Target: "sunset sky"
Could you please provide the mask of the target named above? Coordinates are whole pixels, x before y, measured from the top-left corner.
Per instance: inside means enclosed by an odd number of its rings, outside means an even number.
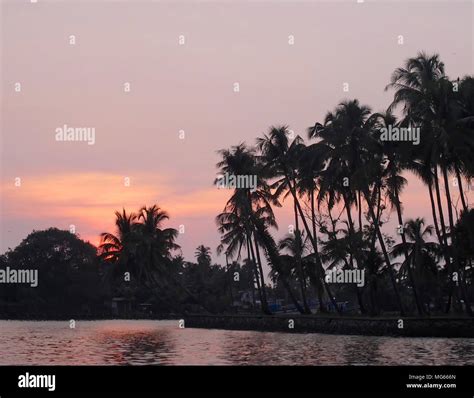
[[[472,1],[364,1],[303,1],[186,1],[178,2],[120,1],[49,1],[2,1],[1,34],[2,103],[1,108],[1,253],[17,244],[32,231],[54,226],[66,230],[72,223],[81,237],[97,245],[100,232],[113,230],[114,211],[125,207],[128,211],[156,203],[170,213],[171,219],[165,226],[185,225],[185,232],[178,239],[186,259],[191,260],[196,247],[201,244],[212,247],[214,260],[219,238],[214,219],[224,206],[230,192],[212,186],[216,174],[217,150],[245,141],[250,144],[273,124],[285,124],[306,139],[306,128],[320,120],[342,100],[356,98],[376,111],[385,110],[394,93],[383,91],[394,69],[421,50],[439,53],[451,78],[474,73],[473,23],[474,15]],[[411,177],[403,198],[406,217],[424,216],[431,222],[428,190]],[[94,146],[83,142],[57,142],[54,131],[65,124],[72,127],[94,127],[96,136]],[[292,205],[276,212],[281,229],[273,235],[281,238],[292,219]],[[124,83],[130,83],[130,92],[124,92]],[[185,45],[178,44],[180,35],[184,35]],[[287,43],[290,35],[294,36],[294,46]],[[343,92],[343,85],[348,82],[350,92]],[[234,93],[234,83],[239,83],[240,91]],[[123,185],[126,177],[130,178],[130,187]],[[21,178],[21,186],[15,186],[15,178]],[[16,83],[21,83],[21,92],[15,91]],[[180,140],[179,131],[184,130],[185,138]],[[70,44],[72,34],[76,44]]]

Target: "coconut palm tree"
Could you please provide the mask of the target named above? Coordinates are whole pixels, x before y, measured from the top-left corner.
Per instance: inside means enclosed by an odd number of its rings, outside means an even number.
[[[420,53],[415,57],[407,60],[403,68],[396,69],[391,78],[391,82],[386,88],[395,89],[394,99],[389,108],[390,110],[399,105],[403,106],[404,123],[408,126],[421,129],[421,136],[425,142],[421,147],[420,154],[433,171],[435,188],[444,247],[445,253],[448,249],[448,229],[445,221],[440,192],[440,183],[438,175],[438,168],[441,172],[447,205],[448,220],[450,232],[454,229],[453,207],[448,173],[461,167],[458,161],[459,153],[463,153],[462,148],[468,148],[470,154],[474,148],[473,136],[465,129],[460,127],[459,120],[463,118],[462,107],[454,90],[453,83],[446,77],[444,65],[440,60],[438,55],[429,56],[424,53]],[[468,314],[472,315],[462,271],[456,255],[456,241],[451,238],[453,265],[446,253],[447,269],[450,274],[456,273],[459,279],[459,288]]]
[[[306,234],[311,243],[314,253],[314,257],[316,261],[316,266],[321,276],[324,275],[323,265],[321,261],[318,248],[317,239],[313,236],[304,213],[297,193],[296,184],[296,179],[294,165],[294,148],[300,143],[301,138],[297,137],[291,144],[289,140],[289,131],[287,126],[271,126],[267,135],[266,133],[262,138],[257,138],[257,147],[261,154],[265,169],[269,171],[273,177],[279,177],[284,181],[284,185],[292,195],[295,207],[300,218],[303,223]],[[322,278],[322,282],[334,307],[340,314],[340,310],[324,278]]]
[[[443,242],[446,247],[446,225],[444,221],[444,214],[442,210],[437,168],[438,163],[438,150],[430,121],[433,117],[433,105],[431,101],[431,93],[439,80],[445,78],[445,68],[438,55],[429,56],[421,51],[416,57],[407,59],[403,67],[397,68],[392,75],[390,83],[386,86],[385,90],[391,89],[395,90],[394,98],[388,109],[390,113],[398,106],[402,106],[403,116],[402,124],[407,127],[420,128],[423,138],[417,156],[429,171],[423,173],[428,179],[431,187],[431,179],[436,192],[436,197]]]
[[[195,255],[195,257],[199,265],[200,264],[210,266],[211,262],[211,251],[210,247],[207,247],[203,245],[201,245],[196,248]]]
[[[348,220],[350,236],[354,234],[354,225],[351,213],[352,204],[356,202],[357,192],[361,192],[367,204],[368,214],[379,242],[401,314],[403,314],[404,310],[396,280],[379,222],[380,211],[375,211],[379,207],[382,187],[382,156],[378,142],[371,134],[376,118],[370,118],[371,111],[368,106],[360,105],[358,100],[342,101],[334,111],[327,114],[323,125],[317,124],[309,130],[309,135],[319,139],[318,145],[323,146],[326,150],[326,167],[322,174],[320,189],[322,193],[334,191],[339,191],[338,196],[343,198]],[[358,264],[362,264],[357,248],[354,252]]]
[[[137,217],[135,213],[127,213],[124,208],[121,213],[116,210],[115,215],[116,234],[105,232],[100,235],[101,241],[98,248],[99,256],[107,262],[115,265],[113,271],[117,273],[129,272],[138,276],[139,270],[136,256],[137,252],[138,239],[135,227]]]
[[[102,233],[99,248],[99,254],[105,261],[113,264],[115,272],[129,272],[136,281],[151,290],[168,288],[170,284],[180,289],[196,303],[200,304],[203,309],[207,310],[206,306],[199,301],[179,280],[173,267],[173,261],[172,252],[181,248],[174,242],[179,232],[172,228],[161,228],[164,221],[168,219],[168,214],[157,206],[157,204],[149,207],[145,206],[140,209],[138,216],[134,213],[128,213],[124,210],[120,213],[115,211],[117,232],[115,235],[110,233]]]
[[[351,245],[348,249],[350,254],[347,259],[343,258],[347,268],[352,269],[356,268],[356,263],[359,268],[365,267],[360,254],[360,246],[355,244],[356,232],[351,210],[354,204],[358,209],[359,217],[359,228],[362,229],[361,212],[362,206],[360,198],[360,190],[356,191],[350,190],[349,175],[349,170],[346,166],[345,162],[340,159],[337,150],[345,145],[341,134],[332,128],[336,126],[331,123],[336,118],[332,113],[328,113],[326,119],[325,126],[318,123],[314,126],[308,129],[310,138],[316,138],[320,141],[313,145],[310,151],[314,157],[324,164],[318,174],[319,190],[317,197],[318,199],[318,210],[323,203],[326,207],[328,216],[331,221],[331,230],[325,227],[324,231],[327,235],[329,240],[338,241],[336,229],[337,221],[333,219],[331,212],[335,206],[342,201],[344,206],[343,208],[347,216],[348,236],[347,243]],[[365,313],[365,309],[360,290],[356,285],[355,287],[361,313]]]
[[[262,287],[259,269],[259,265],[255,260],[251,253],[250,242],[248,238],[248,222],[235,211],[231,212],[224,211],[216,217],[216,222],[218,226],[218,230],[222,236],[221,237],[221,243],[218,248],[218,254],[225,252],[226,258],[234,258],[235,254],[237,254],[236,259],[240,260],[242,247],[247,248],[247,263],[251,265],[253,272],[254,286],[256,283],[259,296],[261,301],[261,305],[264,306],[264,301],[262,295]],[[265,312],[266,310],[263,306],[262,310]],[[252,292],[254,287],[252,286]]]
[[[245,240],[251,261],[255,264],[255,272],[257,285],[261,299],[262,309],[265,313],[270,313],[267,302],[265,285],[265,281],[261,259],[259,259],[259,247],[260,243],[257,237],[255,229],[255,219],[261,219],[265,225],[276,226],[276,222],[271,205],[280,205],[272,196],[263,174],[263,170],[259,161],[252,150],[247,148],[243,143],[233,147],[229,150],[226,149],[218,151],[222,158],[217,164],[220,175],[240,176],[244,176],[248,177],[248,181],[253,178],[255,179],[255,186],[235,187],[232,195],[226,205],[223,213],[225,216],[216,218],[218,222],[233,218],[240,223],[244,233],[242,237]],[[215,179],[215,183],[219,184],[219,179]]]
[[[298,154],[298,163],[296,172],[297,176],[296,181],[296,189],[300,198],[306,198],[306,203],[309,203],[312,234],[317,243],[318,239],[317,226],[316,199],[319,191],[318,182],[320,174],[324,167],[324,156],[318,152],[319,148],[316,144],[307,145],[302,147]],[[320,303],[320,312],[327,312],[322,299],[324,292],[324,287],[321,280],[325,275],[319,275],[318,267],[315,266],[315,261],[314,256],[309,255],[302,259],[302,267],[309,277]],[[296,221],[298,218],[296,206],[294,206]],[[299,230],[299,226],[296,222],[296,229]],[[319,210],[319,202],[318,204],[318,212]],[[291,192],[287,191],[288,195]]]
[[[254,217],[253,222],[255,226],[255,231],[256,237],[264,249],[267,260],[276,274],[282,276],[280,279],[296,309],[302,314],[306,313],[305,309],[299,304],[293,291],[288,277],[288,269],[291,269],[291,265],[285,260],[285,256],[281,256],[278,250],[277,245],[269,232],[262,219]]]
[[[289,146],[287,153],[288,165],[291,170],[292,180],[293,187],[299,186],[299,171],[301,154],[305,147],[302,139],[298,135]],[[306,313],[311,313],[307,302],[306,283],[306,279],[304,275],[302,264],[302,259],[299,251],[296,251],[294,256],[295,266],[298,276],[297,278],[300,285],[300,288],[303,305]],[[275,188],[274,197],[279,200],[283,194],[284,198],[290,196],[290,192],[288,182],[284,176],[282,177],[276,173],[271,175],[279,179],[271,185],[271,188]],[[295,236],[301,232],[299,228],[299,218],[296,201],[293,198],[294,221],[295,219],[294,232]],[[296,191],[300,194],[300,189]]]
[[[141,222],[135,224],[135,228],[140,236],[137,253],[141,265],[141,269],[147,278],[156,279],[157,275],[166,275],[167,271],[166,267],[168,266],[172,256],[172,251],[176,250],[180,248],[175,242],[179,232],[173,228],[168,228],[162,229],[162,225],[165,220],[169,219],[168,213],[156,205],[148,207],[144,206],[140,209],[137,219]]]
[[[407,181],[402,175],[407,163],[406,154],[411,152],[408,150],[411,143],[386,141],[381,141],[381,149],[385,157],[383,161],[385,165],[384,175],[387,193],[391,204],[396,210],[400,230],[399,231],[403,243],[406,243],[402,210],[402,204],[400,200],[400,195],[403,189],[406,185]],[[374,134],[377,139],[380,139],[380,131],[391,127],[400,128],[395,116],[389,112],[377,113],[371,116],[375,120],[374,129]],[[408,276],[412,289],[417,310],[419,315],[423,316],[423,308],[418,296],[418,291],[410,263],[408,261],[406,268]],[[408,257],[408,251],[403,252],[406,260]]]

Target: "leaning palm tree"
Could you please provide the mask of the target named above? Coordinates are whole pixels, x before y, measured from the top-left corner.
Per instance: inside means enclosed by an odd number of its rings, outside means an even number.
[[[287,151],[287,161],[288,165],[291,170],[291,182],[296,189],[299,195],[301,195],[301,189],[296,188],[300,185],[300,179],[299,172],[301,164],[301,158],[302,154],[306,148],[301,138],[298,135],[290,144]],[[300,286],[302,300],[304,309],[307,314],[311,313],[307,300],[306,285],[302,264],[302,259],[299,253],[297,251],[294,260]],[[271,188],[275,188],[274,197],[279,199],[283,194],[284,198],[290,196],[289,181],[285,176],[280,176],[276,173],[272,173],[272,177],[278,177],[277,181],[271,185]],[[299,218],[296,201],[293,197],[293,205],[295,224],[294,228],[296,234],[300,233]]]
[[[359,137],[355,134],[349,139],[339,125],[342,105],[341,103],[334,113],[328,112],[325,119],[324,125],[318,123],[308,129],[308,137],[318,139],[317,143],[308,148],[311,154],[324,164],[318,174],[319,189],[318,196],[318,210],[323,203],[326,207],[328,216],[331,220],[332,230],[324,229],[330,241],[337,241],[337,234],[334,229],[336,223],[331,214],[334,207],[342,201],[343,209],[346,213],[348,230],[349,255],[346,266],[351,269],[364,267],[359,245],[354,245],[356,234],[355,225],[352,215],[352,206],[356,207],[358,211],[359,225],[359,231],[362,231],[362,213],[361,190],[354,190],[350,183],[349,177],[353,171],[352,166],[353,162],[345,159],[347,153],[356,154],[359,147]],[[365,309],[360,290],[356,287],[360,311],[365,314]]]
[[[401,228],[401,240],[405,244],[406,240],[402,210],[402,204],[400,200],[400,195],[407,182],[402,174],[410,160],[405,157],[410,153],[410,143],[386,141],[381,141],[381,149],[384,155],[384,175],[388,197],[392,205],[396,210],[398,223]],[[401,127],[397,122],[396,117],[391,112],[377,113],[371,116],[375,120],[373,133],[377,139],[380,139],[380,131],[392,127]],[[410,284],[411,284],[415,302],[419,316],[423,316],[423,308],[418,296],[419,296],[414,275],[413,274],[410,263],[407,263],[406,268]],[[403,252],[406,260],[408,257],[408,251]]]
[[[245,245],[246,239],[246,230],[243,222],[239,215],[234,212],[222,212],[216,218],[216,223],[218,226],[218,231],[221,235],[221,242],[218,248],[218,252],[219,256],[223,251],[228,258],[240,260],[242,247]],[[250,253],[247,260],[250,261]]]
[[[267,260],[276,274],[282,276],[280,279],[296,309],[302,314],[306,313],[305,309],[299,304],[293,291],[289,279],[290,274],[287,270],[291,270],[292,265],[288,263],[286,256],[280,255],[277,245],[270,233],[265,225],[264,220],[255,217],[253,221],[255,228],[255,233],[258,240],[264,249]]]
[[[226,238],[227,243],[232,243],[231,248],[226,249],[228,255],[243,244],[247,247],[249,259],[255,266],[255,278],[260,297],[263,313],[270,313],[267,303],[265,281],[262,262],[260,258],[259,246],[261,246],[256,233],[254,220],[258,218],[264,220],[264,225],[277,226],[271,205],[279,205],[277,201],[271,196],[268,185],[262,175],[262,168],[254,153],[242,143],[227,150],[222,150],[218,152],[223,159],[217,164],[221,176],[226,175],[236,177],[247,177],[243,180],[250,181],[255,178],[255,186],[234,187],[232,196],[227,202],[223,213],[217,217],[217,223],[224,228],[220,231],[228,234]],[[234,235],[233,228],[225,225],[230,223],[237,227],[236,231],[243,232],[240,236]],[[219,184],[219,179],[215,179],[215,183]]]
[[[289,131],[287,126],[274,126],[270,128],[269,132],[262,137],[257,139],[257,147],[261,153],[261,156],[266,170],[270,172],[272,176],[281,178],[291,195],[292,195],[297,214],[303,223],[305,232],[312,246],[319,275],[323,276],[324,272],[323,265],[319,253],[317,239],[313,235],[309,226],[297,193],[295,172],[293,162],[293,148],[301,140],[298,136],[295,140],[296,144],[289,141]],[[323,285],[334,307],[340,314],[340,310],[333,296],[329,287],[324,278],[322,278]]]
[[[306,203],[309,208],[312,232],[314,239],[318,241],[318,234],[317,230],[318,218],[321,216],[320,211],[320,202],[318,199],[318,206],[315,205],[320,192],[319,185],[321,174],[324,169],[324,154],[320,152],[322,148],[316,144],[312,144],[307,146],[301,145],[301,149],[298,153],[298,159],[296,174],[296,189],[300,198],[306,198]],[[321,280],[324,276],[319,275],[318,269],[315,265],[314,256],[309,255],[302,259],[302,268],[308,275],[320,303],[320,312],[327,312],[322,299],[324,292],[324,287]],[[296,206],[294,206],[295,214],[295,219],[298,220],[298,216],[296,210]],[[296,229],[299,230],[299,226],[296,222]],[[332,207],[333,203],[328,206]]]
[[[354,228],[351,213],[351,207],[355,200],[357,192],[361,192],[367,204],[367,210],[384,257],[391,282],[401,314],[405,314],[395,275],[380,226],[380,199],[382,188],[382,155],[378,142],[371,134],[375,122],[374,118],[370,118],[371,111],[369,107],[362,105],[356,100],[341,102],[334,111],[327,114],[324,125],[317,124],[309,131],[310,135],[320,139],[319,145],[326,148],[327,164],[326,168],[322,173],[321,193],[337,190],[344,200],[349,226],[349,233],[353,235]],[[359,251],[355,247],[354,252],[358,264],[362,264]]]

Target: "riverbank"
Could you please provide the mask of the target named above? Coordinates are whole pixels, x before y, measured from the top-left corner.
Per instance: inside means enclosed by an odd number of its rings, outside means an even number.
[[[422,318],[410,318],[388,317],[382,318],[302,316],[296,315],[278,315],[270,316],[260,315],[188,315],[183,317],[185,327],[213,329],[244,330],[295,333],[314,333],[381,336],[418,337],[469,337],[474,338],[474,318],[450,318],[444,317]]]
[[[455,337],[474,338],[474,318],[436,317],[426,318],[406,317],[402,318],[393,316],[371,318],[367,317],[340,317],[328,315],[303,315],[297,314],[259,315],[250,314],[216,315],[194,314],[190,315],[162,314],[157,316],[113,317],[86,317],[82,316],[67,318],[63,317],[55,318],[37,316],[24,318],[0,317],[0,320],[39,321],[61,321],[70,322],[112,320],[175,320],[178,328],[192,328],[273,332],[298,333],[315,333],[349,335],[408,337]]]

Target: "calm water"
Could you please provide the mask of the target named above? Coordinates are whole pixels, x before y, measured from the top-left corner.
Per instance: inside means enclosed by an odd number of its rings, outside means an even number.
[[[179,330],[176,321],[136,321],[110,320],[106,321],[77,321],[75,329],[69,329],[69,322],[0,321],[0,365],[15,365],[30,364],[39,365],[82,364],[99,365],[156,364],[179,365],[258,365],[262,364],[269,365],[374,365],[378,364],[393,365],[417,365],[424,364],[437,365],[474,364],[474,339],[414,338],[403,338],[310,334],[294,334],[242,331],[209,330],[188,328]]]

